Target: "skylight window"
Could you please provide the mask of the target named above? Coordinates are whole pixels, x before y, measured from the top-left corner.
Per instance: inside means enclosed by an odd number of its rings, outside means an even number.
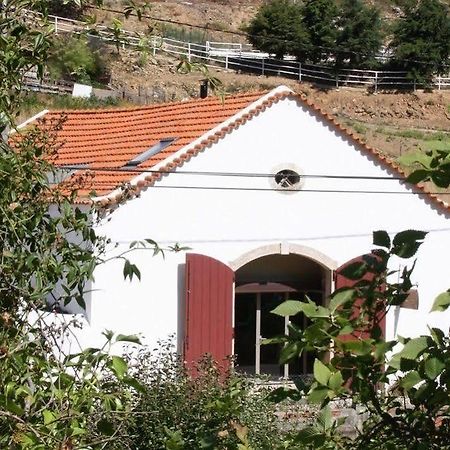
[[[122,167],[135,167],[144,162],[153,156],[159,153],[166,148],[173,142],[178,138],[172,137],[168,137],[162,139],[157,143],[150,148],[129,161]]]

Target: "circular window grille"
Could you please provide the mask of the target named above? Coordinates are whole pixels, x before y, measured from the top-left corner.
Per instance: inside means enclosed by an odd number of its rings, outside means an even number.
[[[277,172],[274,178],[276,183],[279,188],[288,189],[293,189],[297,187],[301,181],[301,176],[296,172],[292,170],[288,169],[284,169],[278,172]]]

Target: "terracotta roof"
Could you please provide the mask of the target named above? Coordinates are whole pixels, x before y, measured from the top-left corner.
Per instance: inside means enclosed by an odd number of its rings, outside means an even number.
[[[153,184],[163,177],[161,173],[141,173],[119,170],[129,161],[165,138],[178,138],[162,151],[139,165],[139,170],[157,168],[158,171],[169,171],[182,166],[184,162],[275,103],[285,98],[295,99],[313,111],[330,126],[351,140],[360,151],[373,157],[394,175],[406,175],[396,163],[362,141],[350,130],[344,127],[333,117],[309,100],[281,86],[272,91],[242,94],[227,98],[223,101],[217,98],[200,99],[182,102],[123,109],[63,111],[52,111],[43,115],[46,121],[59,120],[63,114],[66,118],[57,136],[62,144],[57,161],[57,165],[73,165],[88,164],[90,173],[89,184],[79,191],[80,201],[86,201],[93,190],[97,196],[94,200],[105,207],[112,206],[131,195],[136,195],[144,188]],[[424,185],[414,185],[413,189],[424,194],[424,198],[448,213],[450,206],[433,194],[428,193]],[[129,182],[130,189],[124,190],[120,187]]]

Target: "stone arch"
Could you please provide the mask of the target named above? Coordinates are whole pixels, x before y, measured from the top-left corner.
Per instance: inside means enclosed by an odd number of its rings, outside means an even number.
[[[337,262],[323,253],[313,248],[303,245],[283,242],[281,243],[276,243],[263,246],[256,248],[245,253],[229,263],[229,265],[235,273],[238,269],[252,261],[261,257],[276,254],[282,254],[286,255],[290,254],[294,254],[308,258],[317,263],[325,269],[334,270],[338,267]]]

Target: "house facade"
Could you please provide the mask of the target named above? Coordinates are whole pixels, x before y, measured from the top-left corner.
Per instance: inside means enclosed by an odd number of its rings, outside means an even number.
[[[96,232],[108,237],[113,244],[108,257],[128,250],[132,242],[150,238],[167,251],[154,257],[152,250],[137,249],[127,256],[141,271],[141,280],[123,281],[123,261],[113,260],[98,267],[82,313],[88,323],[78,337],[84,345],[95,345],[104,329],[111,329],[124,334],[140,333],[148,345],[175,333],[179,349],[187,360],[194,360],[207,351],[220,360],[234,354],[238,370],[282,376],[311,373],[312,356],[306,354],[296,364],[280,367],[277,362],[278,346],[260,346],[260,340],[284,332],[288,321],[269,312],[283,300],[309,297],[321,305],[335,288],[337,268],[372,249],[372,231],[385,229],[392,235],[407,228],[429,231],[420,249],[413,279],[417,286],[418,304],[391,309],[386,317],[385,332],[387,338],[427,333],[427,325],[449,330],[450,313],[429,313],[434,297],[448,287],[450,279],[450,242],[449,207],[419,186],[407,184],[400,170],[380,153],[364,144],[317,107],[283,86],[267,93],[246,94],[224,99],[208,99],[125,110],[69,112],[60,134],[63,143],[59,163],[64,168],[91,171],[93,184],[79,195],[86,195],[94,187],[100,220]],[[399,269],[406,262],[398,260],[391,269]],[[305,318],[290,318],[301,326]],[[46,113],[47,118],[57,117],[58,112]]]

